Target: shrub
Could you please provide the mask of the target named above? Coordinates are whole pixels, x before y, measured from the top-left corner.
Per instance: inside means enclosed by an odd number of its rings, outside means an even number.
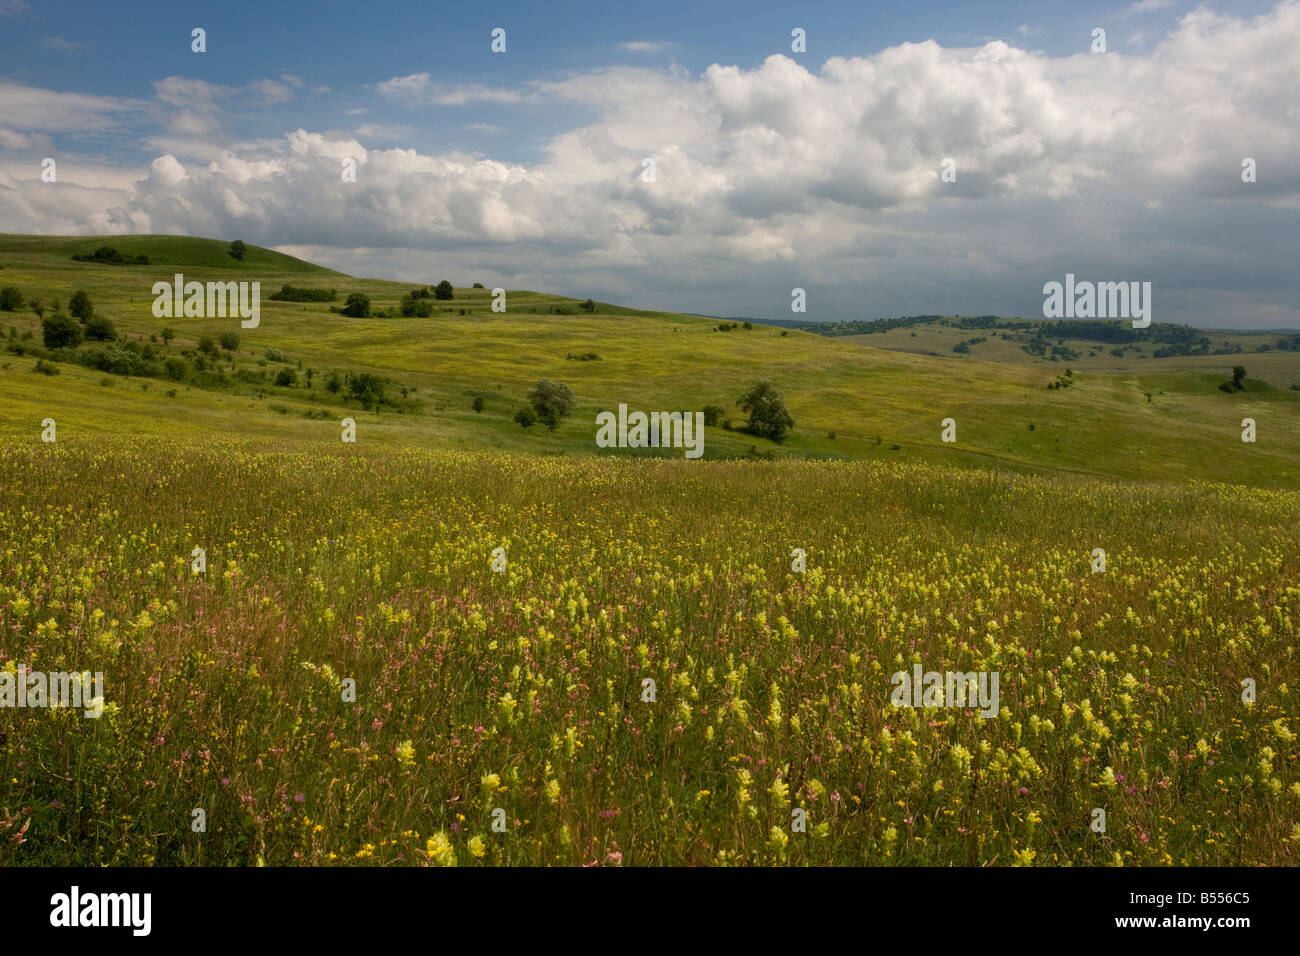
[[[0,289],[0,310],[12,312],[21,308],[23,304],[23,296],[20,290],[13,286]]]
[[[524,406],[517,411],[514,417],[514,421],[526,429],[537,423],[537,417],[533,409],[528,406]]]
[[[49,349],[68,347],[74,347],[80,344],[82,340],[82,331],[79,325],[68,316],[60,314],[56,314],[42,320],[42,334],[45,347]]]
[[[705,405],[703,409],[704,421],[705,425],[711,427],[715,427],[719,425],[725,414],[725,409],[720,406],[714,405]]]
[[[85,338],[89,340],[110,341],[115,340],[117,336],[114,324],[106,317],[92,315],[85,323],[84,330]]]
[[[434,291],[435,298],[441,300],[450,300],[454,298],[454,291],[450,281],[443,279],[436,287]]]
[[[288,387],[294,387],[297,383],[297,377],[295,372],[291,369],[287,368],[283,368],[277,374],[274,380],[275,386]]]
[[[309,302],[316,301],[335,301],[337,297],[335,289],[313,289],[302,287],[296,287],[285,283],[278,292],[271,294],[268,298],[275,301]]]
[[[472,407],[476,413],[481,413],[485,406],[485,399],[481,396],[476,396],[473,400]]]
[[[240,341],[239,335],[232,331],[228,331],[221,334],[219,341],[221,348],[227,351],[233,352],[238,349]]]
[[[69,310],[70,314],[79,320],[84,323],[93,315],[94,309],[92,302],[86,292],[82,291],[78,291],[73,296],[69,303]]]
[[[412,294],[402,299],[400,305],[401,314],[405,317],[430,317],[433,313],[433,304],[424,297],[417,297]]]
[[[161,332],[161,336],[165,345],[175,338],[175,330],[169,327],[164,327]]]
[[[115,248],[107,246],[101,246],[92,254],[74,254],[71,258],[75,261],[109,264],[149,265],[149,256],[139,255],[134,256],[124,255]]]
[[[201,336],[198,340],[197,347],[199,351],[210,356],[215,356],[218,350],[216,343],[210,336]]]
[[[286,360],[281,350],[277,347],[268,347],[264,354],[266,360],[276,362],[284,362]]]
[[[236,240],[231,243],[228,254],[237,260],[245,260],[246,246],[242,240]]]
[[[51,376],[60,374],[60,370],[54,365],[45,362],[39,358],[33,369],[34,372]]]
[[[474,282],[472,287],[476,289],[483,289],[486,287],[482,283]]]
[[[370,310],[370,298],[361,292],[354,292],[348,296],[342,314],[352,317],[369,317],[371,313]]]

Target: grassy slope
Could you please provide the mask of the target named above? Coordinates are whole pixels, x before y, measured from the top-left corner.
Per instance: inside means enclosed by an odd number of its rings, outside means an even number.
[[[171,351],[192,347],[198,336],[234,329],[242,335],[239,363],[252,369],[269,345],[318,372],[315,390],[243,386],[241,391],[207,392],[160,381],[118,378],[66,364],[57,378],[32,373],[33,359],[0,352],[0,433],[36,441],[42,417],[56,418],[61,442],[103,432],[218,432],[338,440],[338,419],[350,414],[359,422],[359,441],[584,455],[596,453],[594,416],[621,403],[646,410],[724,405],[738,424],[744,419],[732,403],[754,380],[769,378],[784,392],[798,427],[781,447],[716,428],[707,432],[706,456],[741,454],[752,445],[781,454],[938,460],[1143,478],[1200,478],[1275,487],[1300,485],[1300,395],[1259,381],[1246,393],[1231,396],[1216,390],[1223,375],[1134,361],[1127,372],[1090,372],[1077,362],[1076,386],[1060,392],[1044,389],[1064,365],[1005,363],[911,354],[762,326],[719,334],[713,320],[599,305],[596,314],[554,315],[549,310],[574,300],[511,289],[506,314],[490,313],[490,291],[463,289],[432,318],[352,319],[329,313],[325,304],[269,302],[265,297],[283,282],[366,292],[379,309],[393,306],[410,284],[354,278],[250,245],[245,263],[229,258],[225,241],[177,237],[52,238],[0,236],[0,284],[64,303],[81,288],[124,334],[147,336],[168,325],[179,331]],[[199,281],[257,278],[263,287],[261,327],[242,331],[236,319],[155,319],[150,286],[177,271]],[[327,370],[371,370],[417,390],[423,406],[416,414],[370,413],[331,406],[329,420],[305,420],[311,397],[328,404],[321,382]],[[521,429],[510,420],[529,388],[541,376],[569,383],[579,397],[579,410],[554,433]],[[69,260],[104,244],[152,258],[150,266],[103,266]],[[33,312],[0,313],[0,329],[38,330]],[[940,443],[940,419],[951,415],[958,423],[958,444]],[[1240,421],[1249,415],[1258,422],[1258,443],[1240,442]],[[599,362],[568,361],[566,353],[600,353]],[[1214,356],[1225,368],[1257,356]],[[475,392],[487,397],[482,415],[469,408]]]

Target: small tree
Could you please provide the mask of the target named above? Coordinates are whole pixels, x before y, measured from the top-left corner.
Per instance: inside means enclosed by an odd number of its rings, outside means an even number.
[[[66,347],[76,347],[82,340],[82,331],[78,323],[66,315],[56,314],[42,321],[43,342],[47,349],[54,349]]]
[[[282,368],[276,375],[274,382],[275,386],[288,387],[294,387],[297,383],[297,378],[294,370],[287,368]]]
[[[1233,366],[1233,376],[1232,380],[1235,387],[1240,390],[1244,388],[1242,383],[1247,373],[1245,367],[1240,365]]]
[[[535,412],[538,420],[547,425],[550,430],[554,431],[562,419],[571,413],[576,403],[574,393],[567,385],[542,379],[528,396],[529,403]]]
[[[93,315],[94,309],[93,305],[89,297],[85,291],[78,291],[73,296],[69,303],[69,312],[80,321],[84,323]]]
[[[524,406],[517,411],[514,417],[514,421],[526,429],[537,423],[537,417],[532,407],[528,406]]]
[[[472,287],[476,289],[483,289],[486,287],[482,283],[478,282],[474,282]]]
[[[352,317],[369,317],[371,313],[370,298],[364,294],[357,291],[348,296],[342,314]]]
[[[770,383],[765,381],[757,384],[738,400],[738,406],[748,414],[749,422],[748,429],[751,434],[780,442],[784,438],[788,430],[793,427],[794,421],[787,409],[782,396]]]
[[[215,342],[210,336],[202,336],[198,339],[197,346],[198,350],[206,354],[214,356],[218,350]]]
[[[222,333],[219,340],[222,349],[230,352],[234,352],[238,349],[240,341],[239,335],[232,331],[227,331]]]
[[[246,246],[242,240],[236,240],[231,243],[228,254],[237,260],[245,260]]]
[[[6,287],[0,290],[0,310],[12,312],[22,308],[23,304],[23,296],[20,290],[15,287]]]
[[[472,407],[476,413],[481,413],[485,406],[485,399],[481,396],[476,396],[473,400]]]
[[[45,309],[42,300],[38,297],[33,297],[28,304],[29,308],[40,318],[44,318]]]
[[[175,330],[169,327],[164,327],[160,333],[165,345],[169,345],[175,336]]]
[[[581,306],[584,310],[590,313],[594,312],[595,307],[595,303],[591,299],[587,299]]]
[[[725,411],[722,407],[715,405],[705,405],[703,409],[704,423],[706,426],[715,427],[719,425],[725,415]]]
[[[118,337],[113,323],[106,317],[92,315],[89,319],[85,321],[84,330],[86,340],[112,341]]]
[[[435,298],[439,300],[451,300],[455,297],[453,287],[449,281],[444,279],[435,288]]]

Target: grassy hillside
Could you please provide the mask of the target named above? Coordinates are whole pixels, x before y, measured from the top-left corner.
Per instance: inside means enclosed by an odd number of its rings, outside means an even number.
[[[1229,395],[1216,388],[1241,356],[1222,357],[1223,370],[1193,370],[1135,361],[1131,370],[1093,371],[1078,363],[1068,389],[1048,390],[1067,363],[1007,363],[903,353],[766,325],[717,332],[718,320],[600,305],[588,315],[577,300],[509,289],[505,314],[492,313],[490,290],[461,288],[429,318],[347,318],[322,303],[271,302],[266,297],[284,283],[338,290],[338,307],[353,290],[369,294],[376,309],[394,309],[412,284],[349,277],[250,245],[246,262],[230,259],[225,241],[164,237],[62,238],[0,237],[0,284],[63,306],[81,288],[125,336],[146,344],[170,326],[177,338],[154,346],[161,358],[192,352],[200,337],[236,331],[241,340],[232,362],[219,361],[223,384],[113,376],[52,357],[60,375],[37,375],[32,348],[40,345],[39,320],[30,309],[0,314],[0,330],[11,351],[0,354],[0,428],[8,437],[34,439],[45,416],[59,421],[59,440],[75,442],[99,433],[266,434],[338,442],[340,418],[356,418],[359,440],[428,447],[481,448],[550,454],[630,454],[595,447],[595,413],[626,403],[633,409],[701,409],[707,404],[724,405],[737,429],[745,422],[734,401],[755,381],[769,379],[784,393],[797,427],[781,446],[719,427],[707,431],[706,458],[747,455],[918,460],[1143,478],[1197,478],[1290,488],[1300,481],[1300,394],[1252,376],[1247,391]],[[260,279],[262,286],[261,327],[244,331],[237,319],[153,317],[151,285],[179,271],[194,280]],[[569,383],[578,397],[577,411],[554,432],[519,428],[512,416],[541,377]],[[402,407],[369,411],[326,390],[329,374],[363,373],[383,376]],[[69,260],[104,244],[151,257],[149,266],[97,265]],[[957,420],[957,443],[940,442],[941,419]],[[1241,442],[1241,419],[1257,420],[1258,442]],[[286,366],[298,379],[291,388],[270,384]],[[265,359],[270,347],[282,350],[286,364]],[[576,361],[565,356],[596,353],[599,361]],[[443,279],[433,263],[429,283]]]

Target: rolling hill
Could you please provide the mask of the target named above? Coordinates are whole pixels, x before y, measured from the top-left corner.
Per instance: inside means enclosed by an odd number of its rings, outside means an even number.
[[[1150,479],[1202,479],[1274,488],[1300,484],[1300,393],[1283,386],[1291,369],[1300,381],[1300,352],[1272,353],[1266,375],[1252,367],[1247,390],[1232,395],[1218,390],[1242,355],[1127,361],[1122,368],[1035,360],[1007,341],[1000,352],[926,355],[876,347],[885,336],[836,338],[758,324],[719,331],[718,319],[597,304],[588,314],[577,299],[508,289],[504,314],[491,312],[492,290],[457,286],[451,301],[436,301],[430,318],[400,317],[395,309],[414,284],[352,277],[250,244],[244,262],[231,258],[226,241],[172,236],[59,237],[0,236],[0,284],[42,301],[47,315],[81,289],[137,350],[149,345],[156,360],[195,358],[200,339],[235,331],[239,348],[178,379],[106,373],[41,349],[40,318],[28,307],[0,314],[7,350],[0,358],[0,429],[7,438],[39,440],[40,421],[56,418],[61,442],[79,442],[100,433],[231,434],[339,442],[339,419],[355,418],[359,441],[564,455],[653,454],[678,457],[682,452],[599,450],[594,443],[596,413],[621,404],[645,411],[723,406],[736,430],[708,428],[705,458],[755,456],[944,461],[962,465]],[[155,318],[151,287],[178,272],[195,281],[261,281],[261,321],[256,329],[241,329],[237,318]],[[736,398],[763,378],[781,389],[797,425],[780,446],[745,434]],[[555,430],[521,428],[512,417],[540,378],[565,382],[577,393],[577,410]],[[369,410],[328,390],[330,378],[365,373],[383,378],[392,402]],[[337,290],[336,302],[275,302],[266,298],[283,284]],[[149,259],[149,265],[114,265],[72,260],[105,245]],[[382,316],[355,319],[333,312],[352,291],[365,293]],[[957,442],[940,441],[941,419],[956,420]],[[1242,419],[1255,419],[1257,442],[1241,441]],[[977,336],[983,332],[937,328],[925,334]],[[87,341],[79,350],[109,349],[115,343]],[[1068,387],[1052,388],[1069,365]],[[287,368],[294,384],[273,384]],[[38,359],[59,374],[34,372]],[[434,262],[428,284],[444,279]],[[267,359],[267,349],[278,349],[285,361]]]

